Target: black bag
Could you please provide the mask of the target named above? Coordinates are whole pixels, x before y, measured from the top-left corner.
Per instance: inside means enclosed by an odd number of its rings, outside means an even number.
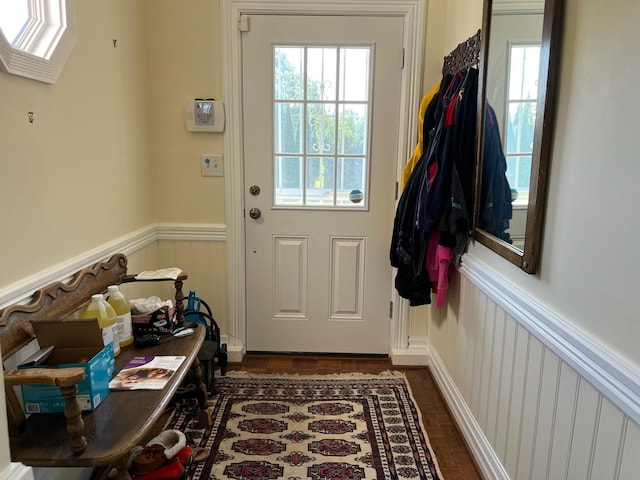
[[[175,308],[166,306],[160,308],[149,314],[136,315],[132,314],[132,327],[134,337],[139,337],[146,334],[167,335],[171,334],[176,325]]]

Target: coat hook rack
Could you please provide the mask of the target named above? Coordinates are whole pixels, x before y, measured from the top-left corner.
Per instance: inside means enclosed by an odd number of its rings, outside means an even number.
[[[479,58],[481,43],[481,30],[478,30],[477,33],[458,45],[450,54],[444,57],[443,68],[442,74],[452,74],[465,69],[479,64]]]

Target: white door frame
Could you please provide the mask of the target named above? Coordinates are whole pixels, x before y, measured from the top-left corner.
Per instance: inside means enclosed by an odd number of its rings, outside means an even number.
[[[223,86],[223,99],[226,104],[226,124],[224,138],[225,172],[225,207],[227,230],[227,280],[228,300],[227,313],[228,348],[231,361],[241,361],[246,349],[246,308],[244,202],[244,164],[242,114],[242,64],[241,25],[244,29],[243,16],[263,14],[336,15],[386,15],[401,16],[404,20],[404,66],[402,77],[399,135],[400,142],[397,159],[396,182],[400,182],[402,169],[417,141],[414,125],[417,118],[422,92],[423,41],[425,34],[426,0],[281,0],[271,3],[253,0],[222,0],[221,7]],[[391,320],[389,353],[400,352],[408,349],[409,329],[409,313],[408,302],[400,298],[394,288],[393,276],[389,277],[389,287],[392,291],[393,306]]]

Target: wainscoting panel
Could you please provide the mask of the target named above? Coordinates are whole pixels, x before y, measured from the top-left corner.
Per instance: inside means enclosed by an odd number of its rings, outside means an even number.
[[[222,331],[226,333],[227,321],[227,292],[225,243],[218,240],[190,239],[170,240],[158,241],[159,259],[158,264],[164,267],[178,267],[187,272],[190,277],[184,282],[183,291],[186,297],[192,289],[211,306],[215,318]]]
[[[483,284],[483,277],[474,275],[473,264],[453,283],[452,304],[460,304],[459,312],[432,313],[429,324],[429,343],[432,371],[485,476],[492,479],[534,480],[545,479],[590,479],[635,480],[640,478],[640,428],[636,420],[638,413],[634,406],[636,394],[634,373],[627,371],[611,357],[567,328],[556,335],[541,335],[557,320],[543,313],[538,317],[514,305],[505,290],[504,296],[493,286]],[[534,303],[530,300],[517,300],[529,305]],[[581,352],[584,345],[590,346]]]
[[[637,478],[640,471],[640,456],[638,446],[640,446],[640,427],[634,423],[625,418],[625,435],[621,438],[622,448],[622,458],[620,459],[615,471],[616,478],[625,479]]]

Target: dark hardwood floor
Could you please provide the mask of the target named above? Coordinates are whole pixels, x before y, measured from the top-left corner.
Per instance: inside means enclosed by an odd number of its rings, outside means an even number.
[[[441,470],[444,480],[478,480],[482,478],[437,388],[427,367],[403,367],[393,366],[389,359],[378,358],[336,357],[296,355],[277,355],[247,354],[241,364],[229,364],[229,370],[242,370],[255,373],[277,373],[322,374],[347,372],[378,373],[387,370],[395,370],[404,372],[409,382],[415,399],[422,413],[423,420],[432,448]]]

